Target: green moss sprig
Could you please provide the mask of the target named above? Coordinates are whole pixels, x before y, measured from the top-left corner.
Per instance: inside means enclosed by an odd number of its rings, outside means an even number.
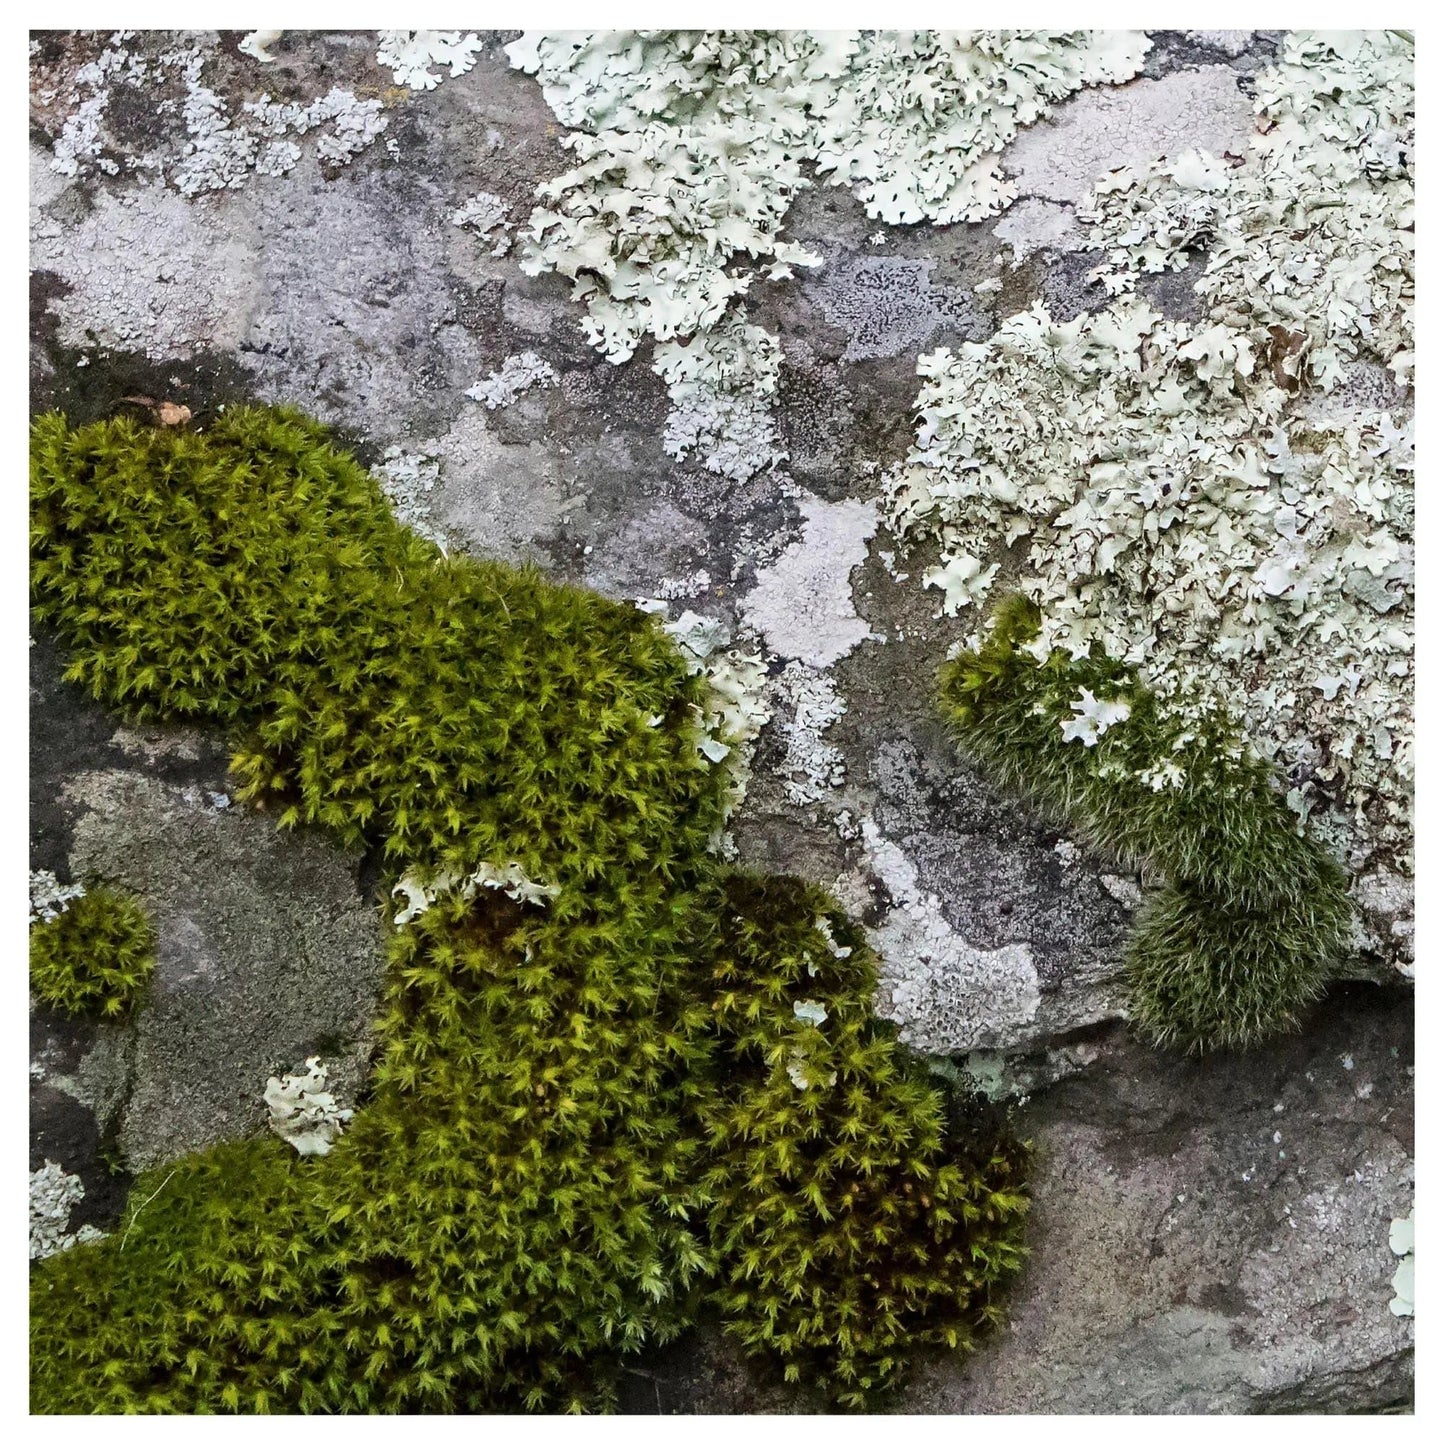
[[[91,1015],[111,1020],[126,1017],[150,980],[156,964],[156,934],[148,916],[139,901],[112,888],[97,885],[72,902],[59,915],[31,926],[29,938],[31,990],[45,1005],[71,1015]]]
[[[107,1242],[44,1261],[32,1291],[32,1407],[38,1411],[395,1411],[608,1408],[622,1358],[680,1332],[711,1296],[750,1346],[774,1354],[853,1407],[899,1377],[907,1337],[963,1345],[997,1314],[996,1288],[1018,1262],[1018,1149],[1003,1141],[950,1160],[936,1100],[868,1022],[872,967],[864,951],[820,983],[841,1033],[802,1067],[838,1073],[842,1086],[800,1091],[786,1071],[809,1043],[783,1003],[802,965],[798,931],[831,906],[818,895],[783,892],[804,914],[753,909],[706,848],[721,822],[728,777],[699,754],[695,719],[705,689],[653,618],[530,572],[445,556],[395,523],[372,479],[314,424],[291,413],[241,408],[190,434],[116,420],[74,430],[54,416],[36,423],[31,454],[34,607],[70,650],[69,675],[130,715],[208,719],[232,729],[245,796],[288,826],[313,825],[387,859],[389,877],[516,867],[547,890],[532,904],[492,888],[446,891],[392,933],[375,1068],[352,1123],[325,1156],[302,1158],[274,1137],[226,1145],[139,1180],[128,1220]]]
[[[984,644],[946,663],[941,679],[943,707],[965,750],[994,781],[1086,836],[1094,846],[1157,880],[1135,922],[1126,957],[1133,1021],[1157,1044],[1194,1050],[1249,1046],[1297,1026],[1303,1008],[1320,996],[1347,949],[1350,913],[1345,872],[1315,840],[1300,832],[1275,785],[1270,766],[1246,747],[1225,714],[1207,709],[1185,727],[1124,665],[1097,650],[1078,660],[1057,648],[1041,661],[1029,647],[1038,633],[1038,613],[1025,598],[1015,597],[1001,609]],[[1120,705],[1128,714],[1099,731],[1093,743],[1064,737],[1084,695]]]

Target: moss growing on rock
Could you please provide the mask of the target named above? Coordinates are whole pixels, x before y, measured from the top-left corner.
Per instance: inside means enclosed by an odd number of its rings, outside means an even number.
[[[286,824],[318,824],[340,840],[378,848],[392,870],[433,884],[393,934],[376,1069],[353,1122],[326,1156],[303,1159],[272,1138],[227,1145],[140,1180],[129,1220],[112,1242],[51,1260],[36,1274],[32,1307],[33,1408],[48,1411],[378,1411],[606,1408],[618,1360],[685,1327],[711,1292],[751,1344],[778,1354],[851,1406],[898,1375],[904,1334],[961,1344],[994,1314],[993,1287],[1017,1261],[1016,1151],[1004,1144],[948,1164],[935,1102],[866,1019],[872,969],[864,953],[819,984],[842,1030],[801,1066],[818,1071],[816,1094],[790,1081],[800,1020],[781,1005],[801,966],[797,940],[827,903],[813,894],[779,894],[759,924],[706,848],[721,822],[728,775],[698,749],[704,686],[651,617],[529,572],[445,557],[395,523],[373,481],[316,426],[292,414],[241,409],[201,433],[158,432],[124,420],[72,430],[54,416],[36,423],[32,455],[33,599],[71,651],[70,675],[131,714],[212,719],[233,728],[246,795]],[[764,1121],[770,1163],[758,1156],[750,1119]]]
[[[946,1141],[941,1096],[870,1012],[877,960],[827,895],[797,879],[729,879],[715,977],[722,1085],[703,1105],[710,1150],[706,1179],[712,1240],[724,1272],[717,1296],[730,1330],[752,1351],[782,1357],[788,1378],[822,1386],[838,1404],[857,1407],[902,1373],[910,1349],[934,1343],[957,1348],[1000,1317],[1000,1290],[1022,1264],[1023,1151],[993,1136]]]
[[[69,903],[64,912],[32,926],[29,938],[31,991],[45,1004],[64,1013],[116,1019],[127,1015],[154,972],[156,941],[154,928],[139,901],[108,887],[96,887]]]
[[[945,664],[942,677],[943,706],[966,751],[993,779],[1084,834],[1095,846],[1158,879],[1136,922],[1126,958],[1133,1021],[1157,1043],[1195,1050],[1248,1046],[1295,1027],[1305,1005],[1319,997],[1347,948],[1350,912],[1344,871],[1316,842],[1298,831],[1267,763],[1249,750],[1222,711],[1199,708],[1183,723],[1122,664],[1095,651],[1081,659],[1056,648],[1041,660],[1030,647],[1038,631],[1037,612],[1018,596],[1002,608],[984,645]]]

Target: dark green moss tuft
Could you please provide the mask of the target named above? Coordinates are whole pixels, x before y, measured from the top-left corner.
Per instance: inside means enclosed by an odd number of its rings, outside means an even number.
[[[71,651],[71,675],[131,714],[209,719],[233,729],[245,792],[285,825],[312,824],[385,856],[391,883],[408,867],[429,875],[513,864],[556,891],[539,905],[491,888],[447,892],[393,934],[377,1058],[365,1103],[329,1155],[303,1158],[271,1137],[214,1150],[138,1180],[129,1221],[110,1241],[53,1257],[37,1269],[32,1304],[33,1408],[45,1411],[390,1411],[607,1408],[620,1359],[679,1332],[711,1294],[751,1346],[772,1350],[853,1406],[899,1375],[905,1338],[961,1344],[996,1312],[995,1289],[1018,1261],[1018,1150],[1003,1142],[950,1162],[940,1134],[938,1101],[868,1021],[872,966],[866,952],[817,954],[829,1023],[809,1034],[792,1013],[822,913],[847,926],[822,896],[789,884],[728,883],[705,845],[719,827],[727,778],[699,753],[696,717],[703,689],[653,618],[528,572],[445,557],[395,524],[371,478],[310,422],[290,414],[240,409],[202,433],[158,432],[126,420],[71,430],[57,417],[37,423],[32,460],[33,600]],[[797,1047],[814,1082],[800,1091],[787,1072]]]
[[[94,888],[69,904],[65,912],[30,927],[30,987],[45,1005],[68,1014],[117,1019],[127,1015],[155,971],[155,929],[138,901],[113,889],[103,886]]]
[[[829,897],[798,880],[733,878],[727,884],[714,1007],[721,1043],[722,1085],[703,1108],[711,1155],[706,1177],[712,1241],[725,1270],[717,1298],[731,1331],[752,1351],[781,1358],[787,1378],[817,1386],[844,1407],[861,1407],[879,1387],[896,1382],[911,1349],[936,1344],[964,1348],[999,1318],[1001,1289],[1022,1264],[1023,1151],[993,1136],[955,1160],[945,1147],[942,1097],[869,1013],[877,961]]]
[[[1319,996],[1347,948],[1350,912],[1344,871],[1315,841],[1298,831],[1267,763],[1249,750],[1220,709],[1201,709],[1185,726],[1121,664],[1097,652],[1078,660],[1057,649],[1041,662],[1027,647],[1037,634],[1038,618],[1029,601],[1017,596],[1002,608],[986,643],[946,664],[942,677],[943,706],[966,751],[994,780],[1085,835],[1095,846],[1160,880],[1137,921],[1127,958],[1132,1018],[1156,1043],[1194,1050],[1247,1046],[1296,1027],[1303,1007]],[[1129,715],[1100,733],[1094,744],[1065,740],[1062,728],[1085,688],[1097,698],[1127,703]]]

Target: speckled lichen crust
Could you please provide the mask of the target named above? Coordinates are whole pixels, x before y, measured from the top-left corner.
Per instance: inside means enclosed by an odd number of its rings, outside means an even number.
[[[1005,321],[992,340],[920,357],[919,429],[911,456],[887,481],[894,527],[943,542],[942,565],[927,575],[948,615],[976,616],[1002,584],[993,567],[1008,546],[1024,545],[1027,562],[1006,577],[1042,607],[1039,656],[1056,647],[1082,658],[1096,644],[1139,672],[1188,733],[1200,707],[1226,701],[1254,747],[1280,769],[1291,809],[1312,822],[1353,870],[1410,870],[1412,768],[1413,468],[1413,41],[1398,31],[1286,37],[1278,64],[1259,77],[1259,133],[1244,156],[1186,152],[1099,182],[1089,242],[1106,253],[1096,277],[1118,299],[1098,314],[1054,318],[1042,304]],[[1168,320],[1134,291],[1140,277],[1202,261],[1200,322]]]
[[[1123,81],[1136,73],[1150,44],[1139,31],[845,32],[529,32],[507,49],[515,66],[537,76],[579,164],[545,185],[521,245],[524,270],[555,270],[574,279],[574,297],[587,303],[586,334],[612,361],[626,361],[646,336],[662,343],[653,365],[668,381],[674,407],[667,445],[679,457],[696,445],[704,465],[733,478],[750,476],[780,456],[768,410],[776,385],[776,339],[744,324],[739,304],[759,276],[778,281],[821,259],[781,234],[809,164],[829,183],[852,187],[871,215],[889,223],[977,221],[1000,212],[1015,194],[998,165],[998,154],[1017,132],[1081,86]]]
[[[379,99],[361,99],[339,86],[307,103],[273,101],[268,94],[244,104],[239,116],[203,80],[213,52],[201,44],[183,43],[164,49],[152,60],[128,48],[138,32],[119,29],[95,60],[76,70],[64,95],[45,91],[38,99],[67,115],[53,148],[53,168],[67,177],[94,170],[110,176],[133,172],[160,177],[187,197],[244,186],[252,174],[283,175],[295,168],[303,153],[298,139],[314,131],[317,158],[334,165],[345,165],[380,136],[387,126]],[[120,86],[146,89],[148,104],[167,117],[180,116],[181,125],[152,151],[142,155],[120,153],[112,146],[106,119],[114,89]]]
[[[209,1149],[141,1176],[116,1236],[56,1254],[37,1269],[32,1292],[32,1407],[39,1411],[383,1411],[607,1408],[625,1355],[676,1336],[710,1297],[745,1343],[842,1406],[859,1407],[901,1376],[910,1339],[963,1346],[998,1317],[1000,1291],[1021,1260],[1021,1151],[990,1124],[954,1148],[942,1133],[942,1101],[868,1013],[877,962],[823,893],[729,876],[714,852],[758,718],[757,666],[724,657],[692,613],[664,626],[646,611],[498,565],[448,557],[394,520],[379,485],[312,423],[294,414],[236,407],[202,431],[41,418],[32,435],[32,603],[70,651],[70,676],[134,718],[209,720],[233,730],[240,797],[286,826],[313,825],[382,859],[389,962],[372,1076],[355,1109],[338,1107],[319,1059],[265,1087],[275,1132]],[[98,894],[94,889],[41,929],[65,926]]]

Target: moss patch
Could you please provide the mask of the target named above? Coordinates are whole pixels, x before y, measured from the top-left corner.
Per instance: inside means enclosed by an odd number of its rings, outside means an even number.
[[[128,1014],[155,970],[156,932],[139,902],[108,887],[96,887],[68,905],[65,912],[30,928],[30,988],[43,1003],[64,1013],[116,1019]]]
[[[992,634],[976,652],[964,652],[942,670],[943,706],[967,753],[1000,783],[1086,835],[1094,845],[1163,881],[1150,891],[1131,938],[1126,961],[1133,1021],[1157,1043],[1195,1050],[1252,1045],[1296,1026],[1303,1007],[1320,995],[1347,948],[1350,911],[1344,871],[1317,843],[1297,830],[1267,763],[1248,750],[1223,712],[1199,708],[1185,725],[1123,665],[1095,651],[1079,660],[1056,648],[1041,661],[1029,648],[1038,632],[1037,612],[1020,596],[1001,608]]]
[[[793,1375],[854,1406],[900,1373],[904,1336],[962,1345],[996,1314],[996,1289],[1019,1262],[1018,1149],[989,1137],[950,1162],[937,1101],[866,1014],[874,964],[860,943],[826,945],[818,917],[842,940],[847,925],[818,893],[728,878],[705,846],[720,825],[728,775],[698,751],[703,687],[653,618],[527,571],[447,557],[394,522],[373,480],[314,424],[293,414],[241,408],[202,431],[159,431],[127,419],[72,429],[59,416],[40,419],[32,439],[33,606],[70,651],[69,675],[132,716],[209,720],[232,730],[244,796],[286,825],[311,824],[382,854],[388,877],[510,869],[550,891],[535,902],[490,887],[446,892],[393,933],[377,1063],[363,1107],[328,1155],[303,1159],[270,1137],[215,1149],[137,1181],[129,1218],[109,1243],[55,1257],[36,1272],[32,1306],[33,1409],[379,1411],[606,1408],[621,1357],[679,1332],[711,1297],[751,1347],[784,1358]],[[811,1002],[827,1011],[816,1025],[792,1011]]]
[[[749,1348],[781,1356],[789,1380],[828,1380],[835,1400],[861,1407],[874,1389],[899,1378],[911,1349],[933,1343],[957,1348],[1000,1317],[1000,1291],[1022,1263],[1023,1150],[983,1130],[946,1139],[944,1098],[870,1012],[877,960],[829,896],[799,880],[734,877],[727,881],[713,1005],[718,1031],[720,1084],[704,1101],[703,1116],[710,1145],[706,1179],[711,1240],[723,1274],[717,1297],[731,1332]]]

